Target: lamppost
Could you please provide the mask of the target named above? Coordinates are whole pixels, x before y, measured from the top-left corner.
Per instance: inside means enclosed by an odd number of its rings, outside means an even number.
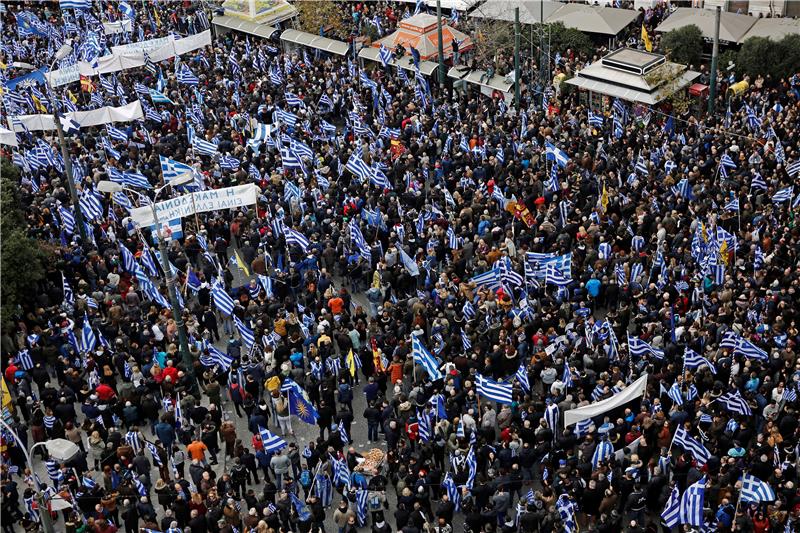
[[[30,469],[31,473],[35,473],[31,458],[33,452],[37,446],[45,446],[50,454],[57,459],[64,461],[69,460],[80,452],[80,448],[74,443],[65,439],[53,439],[46,441],[36,443],[28,450],[16,432],[4,421],[0,419],[0,426],[12,436],[16,443],[23,452],[27,466]],[[48,507],[45,493],[42,489],[37,477],[34,475],[36,490],[36,497],[39,514],[44,532],[47,533],[54,533],[54,528],[51,515]]]
[[[75,221],[77,225],[81,239],[81,245],[87,243],[86,230],[82,213],[80,209],[79,200],[72,173],[72,166],[67,144],[59,114],[58,98],[53,98],[54,114],[53,116],[63,160],[65,175],[69,190],[74,212]],[[48,70],[52,72],[55,62],[63,59],[72,52],[73,49],[69,40],[55,53],[54,59]],[[50,93],[53,94],[53,89],[49,76],[44,76]]]
[[[182,361],[191,379],[192,389],[195,393],[197,385],[194,373],[194,364],[188,348],[188,338],[177,296],[176,277],[172,272],[167,254],[167,248],[165,236],[162,231],[160,221],[156,207],[156,201],[160,193],[168,187],[173,186],[182,186],[194,181],[194,178],[190,172],[176,177],[170,182],[157,189],[152,200],[135,189],[128,188],[118,183],[110,181],[100,181],[97,186],[98,190],[105,193],[112,193],[126,191],[134,193],[141,197],[147,198],[147,203],[151,210],[156,229],[162,272],[162,279],[167,286],[172,312],[178,331],[180,352]]]

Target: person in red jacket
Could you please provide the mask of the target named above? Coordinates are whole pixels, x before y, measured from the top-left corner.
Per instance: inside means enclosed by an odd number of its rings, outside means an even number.
[[[115,392],[109,385],[102,383],[96,387],[95,391],[99,400],[105,402],[109,401],[116,396]]]

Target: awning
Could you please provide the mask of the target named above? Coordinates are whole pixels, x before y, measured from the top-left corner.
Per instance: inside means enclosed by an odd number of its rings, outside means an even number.
[[[678,8],[657,27],[654,31],[663,33],[690,25],[696,25],[701,31],[704,38],[708,40],[713,40],[715,31],[715,12],[706,9],[692,8]],[[753,17],[722,11],[720,17],[720,30],[719,37],[721,41],[732,43],[739,43],[755,23],[757,19]]]
[[[379,58],[379,49],[377,48],[365,47],[359,52],[358,57],[371,61],[382,63]],[[398,61],[393,58],[389,63],[392,66],[401,68],[408,71],[413,71],[415,70],[413,61],[409,55],[404,56]],[[426,76],[431,76],[438,66],[438,63],[430,61],[419,61],[419,69],[421,73]]]
[[[742,37],[740,42],[744,42],[751,37],[763,37],[772,39],[774,41],[778,41],[789,35],[796,34],[800,34],[800,20],[787,18],[759,18],[746,34]]]
[[[480,0],[440,0],[440,4],[442,9],[450,10],[454,9],[462,11],[467,11],[476,4],[480,2]],[[436,7],[436,0],[424,0],[425,4],[435,12]],[[400,0],[401,2],[408,3],[416,3],[416,0]]]
[[[481,77],[485,74],[485,71],[471,70],[468,74],[463,70],[467,67],[459,66],[450,68],[448,72],[448,77],[457,80],[462,80],[475,85],[486,87],[493,90],[497,90],[506,93],[513,91],[514,84],[508,81],[505,76],[495,74],[489,81],[481,81]]]
[[[563,6],[561,3],[549,0],[542,1],[538,0],[517,1],[499,0],[489,0],[476,8],[468,17],[476,18],[514,22],[515,18],[515,8],[520,7],[520,22],[523,24],[536,24],[543,20],[546,22],[551,15]]]
[[[633,10],[594,6],[579,4],[565,4],[551,15],[547,20],[548,24],[560,22],[566,27],[575,29],[587,33],[595,33],[613,36],[618,34],[638,17],[639,12]]]
[[[268,39],[279,29],[268,25],[256,23],[231,16],[221,15],[223,16],[216,16],[212,19],[212,23],[217,26]]]
[[[349,46],[347,43],[335,40],[309,33],[293,29],[287,29],[281,35],[281,40],[335,54],[341,56],[346,56],[349,50]]]
[[[638,11],[579,4],[564,4],[552,1],[528,0],[488,0],[487,2],[475,8],[469,17],[513,22],[515,18],[515,8],[520,7],[520,23],[525,24],[539,24],[543,19],[545,23],[561,22],[566,27],[589,33],[597,33],[611,36],[616,35],[635,20],[638,15]]]

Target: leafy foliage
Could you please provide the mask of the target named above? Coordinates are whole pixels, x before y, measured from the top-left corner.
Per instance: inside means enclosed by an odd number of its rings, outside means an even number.
[[[4,160],[0,172],[2,176],[0,183],[0,244],[2,248],[0,255],[0,291],[2,303],[2,322],[7,322],[17,315],[22,304],[33,299],[36,293],[39,282],[43,280],[46,274],[45,266],[50,256],[37,242],[26,235],[24,216],[19,206],[18,186],[19,170]]]
[[[550,24],[550,47],[552,56],[557,51],[563,55],[568,49],[573,51],[577,55],[585,55],[591,57],[594,51],[595,47],[592,41],[585,33],[573,28],[566,28],[561,22]]]
[[[703,47],[703,38],[702,33],[699,27],[695,25],[690,25],[667,32],[662,38],[661,45],[668,55],[670,60],[678,63],[697,66],[701,61],[701,55]]]
[[[337,39],[344,39],[347,35],[349,31],[346,24],[347,13],[341,8],[338,2],[318,0],[309,0],[295,3],[294,4],[298,11],[300,26],[302,30],[316,35],[320,35],[322,29],[325,33],[326,37]]]
[[[752,76],[770,76],[774,78],[786,78],[800,70],[800,56],[797,52],[800,48],[800,35],[788,35],[779,41],[774,41],[768,38],[758,37],[751,37],[744,42],[737,56],[736,69],[739,73]]]

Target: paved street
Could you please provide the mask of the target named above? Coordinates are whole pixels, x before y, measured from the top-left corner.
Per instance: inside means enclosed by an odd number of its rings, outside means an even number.
[[[351,438],[357,451],[364,451],[376,447],[386,450],[384,442],[367,445],[367,426],[362,416],[366,404],[361,390],[366,380],[361,376],[361,385],[356,386],[353,404],[355,420],[351,429]],[[318,426],[305,424],[293,415],[291,423],[296,435],[284,437],[287,442],[296,442],[301,452],[310,440],[314,440],[318,435]],[[244,443],[249,443],[251,434],[247,427],[247,418],[236,416],[232,402],[223,394],[223,417],[235,421],[238,435]],[[388,497],[391,507],[386,513],[387,522],[395,529],[394,514],[396,499],[390,484]],[[328,509],[326,523],[326,532],[336,532],[337,530],[332,518],[334,509],[340,499],[335,494],[332,507]],[[42,480],[49,480],[44,462],[34,457],[35,470]],[[219,454],[219,464],[211,466],[219,477],[230,465],[224,460],[224,451]],[[140,428],[148,440],[155,440],[155,436],[150,431],[149,426],[145,425]],[[356,295],[354,301],[368,309],[366,298],[362,295]],[[249,485],[248,488],[253,488],[259,496],[264,485],[262,476],[260,476],[261,483],[257,485]],[[161,507],[156,503],[155,493],[151,490],[151,500],[160,516],[163,516]],[[269,430],[280,435],[276,420],[271,419]],[[64,523],[60,514],[55,526],[56,531],[63,531]],[[159,478],[158,469],[154,467],[151,471],[151,479],[154,481]],[[220,349],[224,349],[224,342],[216,344]],[[208,405],[208,398],[203,397],[203,405]],[[99,475],[94,474],[95,480],[99,480]],[[188,477],[188,462],[185,471]],[[362,530],[368,530],[369,525]],[[17,528],[22,531],[21,525]],[[146,453],[149,460],[150,455]]]

